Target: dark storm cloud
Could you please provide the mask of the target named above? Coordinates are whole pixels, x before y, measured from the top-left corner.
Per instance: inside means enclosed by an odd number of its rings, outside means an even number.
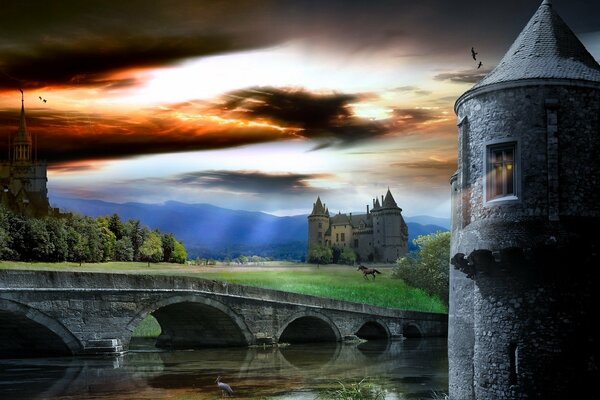
[[[213,35],[214,36],[178,37],[165,37],[161,38],[139,37],[120,41],[89,39],[72,43],[43,45],[30,48],[25,51],[18,49],[0,50],[1,59],[0,64],[0,88],[14,88],[17,83],[24,87],[36,88],[48,86],[67,86],[74,85],[114,87],[132,85],[138,83],[133,79],[113,81],[107,78],[108,74],[121,70],[134,67],[138,68],[167,65],[189,57],[217,54],[246,48],[250,45],[225,36]]]
[[[169,65],[191,57],[205,56],[261,47],[275,43],[274,37],[267,35],[269,15],[252,15],[256,5],[249,1],[236,2],[235,7],[222,2],[170,1],[151,2],[136,0],[120,2],[90,1],[68,1],[48,2],[35,1],[3,3],[0,18],[0,88],[57,86],[74,85],[111,86],[106,75],[116,71],[132,68]],[[136,82],[121,81],[117,85],[131,84]]]
[[[238,117],[251,120],[267,120],[281,126],[297,129],[296,135],[310,139],[330,141],[343,145],[387,134],[385,127],[379,123],[358,118],[352,115],[350,104],[359,100],[361,96],[340,93],[326,94],[317,94],[299,89],[287,89],[268,87],[258,87],[230,93],[224,97],[224,102],[219,105],[220,109]]]
[[[303,1],[245,0],[232,2],[218,1],[174,0],[83,1],[65,0],[55,2],[27,0],[3,2],[0,17],[0,87],[88,84],[106,86],[106,74],[121,69],[139,66],[168,65],[188,58],[280,44],[292,40],[302,40],[309,52],[321,48],[331,55],[368,54],[382,51],[431,62],[470,61],[470,48],[475,45],[485,65],[494,65],[538,6],[540,1],[509,0],[500,2],[483,2],[479,0],[448,1],[444,0],[402,1],[382,0],[369,2],[341,0],[322,1],[310,0]],[[597,16],[600,12],[600,2],[584,0],[554,0],[554,6],[576,33],[598,31]]]
[[[76,112],[29,112],[27,118],[28,131],[36,137],[40,156],[52,163],[59,163],[92,159],[109,159],[161,153],[218,149],[290,139],[295,136],[272,129],[253,127],[237,127],[190,124],[156,110],[153,115],[144,117],[134,116],[130,119],[122,115],[115,116],[105,115],[100,117]],[[18,115],[13,111],[0,111],[0,131],[14,134],[18,126]],[[0,154],[7,154],[6,141],[2,140],[0,144]]]
[[[454,72],[444,73],[439,74],[434,77],[435,80],[442,81],[449,81],[457,83],[477,83],[487,75],[490,71],[490,69],[482,69],[478,70],[466,70]]]
[[[274,174],[252,171],[227,171],[217,170],[215,171],[201,171],[181,174],[166,178],[156,179],[154,180],[162,184],[178,186],[183,185],[190,188],[199,187],[210,189],[221,189],[238,192],[268,194],[292,194],[305,193],[312,190],[309,183],[310,180],[328,178],[332,176],[328,174],[296,174],[292,173],[284,174]]]

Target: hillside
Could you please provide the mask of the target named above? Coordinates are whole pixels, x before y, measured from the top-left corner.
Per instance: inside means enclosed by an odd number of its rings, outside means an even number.
[[[228,257],[233,258],[241,254],[252,254],[283,259],[293,259],[300,260],[305,255],[307,243],[307,215],[284,217],[278,217],[267,213],[225,209],[208,204],[190,204],[173,201],[157,204],[133,203],[113,203],[97,200],[91,200],[57,197],[53,197],[50,203],[64,211],[75,212],[94,217],[116,213],[124,220],[133,218],[152,228],[158,228],[164,232],[173,232],[178,239],[183,241],[191,257],[223,258]],[[409,231],[409,241],[420,235],[424,235],[447,229],[442,226],[412,222],[410,218],[406,218]],[[422,221],[432,217],[419,216]]]

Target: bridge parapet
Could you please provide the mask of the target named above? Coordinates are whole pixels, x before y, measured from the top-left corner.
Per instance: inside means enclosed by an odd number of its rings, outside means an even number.
[[[391,309],[260,288],[251,287],[192,277],[74,272],[2,270],[0,274],[0,321],[10,319],[16,313],[14,304],[18,304],[26,315],[40,313],[56,324],[34,319],[32,323],[47,327],[52,334],[61,338],[65,336],[62,328],[78,339],[83,350],[95,342],[115,338],[126,350],[132,333],[140,321],[151,313],[157,318],[163,330],[158,343],[165,347],[188,347],[253,344],[265,339],[299,341],[334,341],[359,333],[365,336],[399,337],[408,332],[422,336],[445,336],[447,332],[447,315]],[[69,351],[78,353],[77,346],[70,345]]]

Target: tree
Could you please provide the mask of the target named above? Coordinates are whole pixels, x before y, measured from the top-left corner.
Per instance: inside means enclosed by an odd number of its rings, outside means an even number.
[[[310,263],[316,263],[317,265],[322,264],[328,264],[333,261],[333,257],[331,248],[318,244],[313,246],[309,250],[308,258]]]
[[[0,205],[0,259],[12,259],[14,256],[14,252],[12,249],[12,239],[10,227],[10,212]]]
[[[163,257],[162,240],[159,234],[155,232],[151,232],[146,238],[143,243],[139,249],[140,255],[142,259],[147,261],[149,267],[150,262],[156,263],[161,261]]]
[[[46,227],[51,240],[54,246],[54,250],[50,255],[48,261],[60,262],[64,261],[68,258],[69,250],[67,236],[66,221],[62,218],[53,218],[51,217],[46,219]]]
[[[49,259],[54,250],[54,244],[50,237],[44,220],[31,218],[31,219],[26,220],[25,241],[27,248],[27,254],[23,259],[30,260],[45,260]]]
[[[179,242],[175,240],[174,243],[174,247],[173,251],[171,255],[171,262],[178,263],[182,264],[186,262],[187,257],[187,253],[185,248],[182,243]]]
[[[118,240],[122,239],[125,234],[125,229],[123,223],[122,223],[118,214],[114,213],[113,215],[109,217],[108,222],[108,227],[114,234],[117,240]]]
[[[356,254],[351,248],[345,247],[341,252],[338,260],[340,264],[353,265],[356,261],[357,257]]]
[[[172,260],[172,254],[174,250],[175,244],[175,239],[173,234],[171,233],[167,233],[169,234],[164,234],[161,236],[163,252],[163,261],[166,262],[171,262]]]
[[[132,244],[130,238],[125,236],[115,242],[115,260],[120,261],[133,261],[134,253]]]
[[[420,288],[430,294],[438,296],[447,305],[448,299],[449,262],[450,252],[450,232],[438,232],[433,234],[416,238],[412,242],[418,247],[419,251],[407,257],[403,257],[397,260],[397,266],[394,268],[393,277],[402,279],[409,285]]]

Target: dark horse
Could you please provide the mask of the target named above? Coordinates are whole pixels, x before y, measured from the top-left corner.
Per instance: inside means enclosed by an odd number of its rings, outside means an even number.
[[[363,272],[363,277],[366,279],[368,279],[367,275],[372,275],[373,277],[374,280],[376,275],[377,274],[381,274],[381,272],[374,268],[366,268],[365,266],[361,265],[360,265],[357,270]]]

